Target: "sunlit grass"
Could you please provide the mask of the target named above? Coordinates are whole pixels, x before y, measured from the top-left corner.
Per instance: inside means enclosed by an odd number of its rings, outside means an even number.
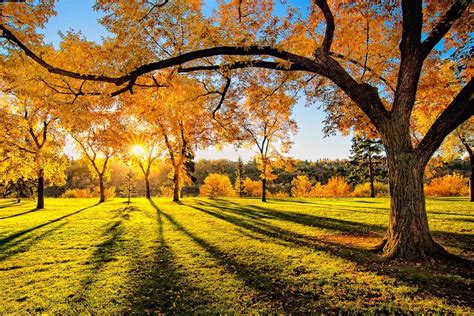
[[[129,206],[120,198],[98,205],[92,199],[46,199],[46,210],[33,211],[34,201],[23,202],[19,205],[0,199],[0,313],[46,312],[50,313],[113,312],[230,312],[245,313],[266,312],[355,311],[414,312],[447,311],[471,314],[472,268],[470,262],[409,264],[384,262],[366,250],[383,235],[388,219],[389,200],[385,198],[271,200],[266,204],[254,199],[213,199],[190,198],[176,204],[166,199],[134,199]],[[464,198],[427,200],[431,229],[436,239],[453,253],[469,259],[473,258],[474,207]]]

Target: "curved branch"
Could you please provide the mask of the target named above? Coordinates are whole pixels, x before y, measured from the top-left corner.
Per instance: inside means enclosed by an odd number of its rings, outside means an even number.
[[[335,27],[334,18],[326,0],[314,0],[315,5],[317,5],[323,13],[326,23],[325,36],[323,41],[322,48],[323,51],[326,55],[329,54],[333,39]]]
[[[445,14],[431,31],[427,37],[422,44],[422,58],[425,59],[429,54],[432,50],[447,33],[451,28],[453,24],[457,21],[468,7],[472,0],[457,0],[448,10]]]
[[[436,120],[431,127],[416,149],[417,155],[422,161],[427,162],[446,137],[459,125],[474,115],[474,82],[472,78],[469,83],[462,89],[446,109]]]

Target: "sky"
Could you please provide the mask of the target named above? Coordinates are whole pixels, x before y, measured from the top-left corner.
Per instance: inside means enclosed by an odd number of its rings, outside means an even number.
[[[298,159],[309,160],[346,158],[349,156],[350,142],[350,137],[345,137],[340,135],[327,137],[322,133],[323,123],[325,115],[323,111],[316,106],[306,107],[304,97],[302,97],[295,106],[293,113],[298,126],[298,133],[292,137],[293,141],[293,146],[288,155]],[[60,0],[56,5],[57,16],[52,16],[42,32],[45,36],[45,42],[51,43],[57,47],[60,40],[59,31],[64,33],[70,29],[75,31],[79,31],[89,40],[100,42],[101,38],[108,35],[107,31],[96,20],[102,16],[102,13],[94,11],[92,7],[94,0]],[[225,146],[221,151],[214,148],[205,150],[201,150],[196,153],[196,159],[219,159],[226,158],[232,160],[236,160],[240,155],[245,161],[254,156],[256,152],[251,150],[236,149],[232,146]],[[68,141],[65,151],[68,155],[78,156],[71,141]],[[215,1],[207,1],[206,6],[206,11],[210,12]]]

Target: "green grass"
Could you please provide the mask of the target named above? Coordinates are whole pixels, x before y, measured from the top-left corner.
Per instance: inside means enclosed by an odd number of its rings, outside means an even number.
[[[91,199],[46,199],[46,210],[33,211],[34,201],[26,201],[18,205],[9,200],[0,200],[0,313],[71,313],[164,312],[168,313],[215,312],[253,313],[258,312],[362,311],[367,312],[452,312],[472,315],[472,266],[474,238],[474,206],[463,198],[429,199],[427,203],[431,230],[436,239],[452,252],[469,260],[454,262],[434,262],[411,264],[400,262],[385,262],[366,250],[383,235],[388,219],[389,200],[385,198],[369,199],[317,199],[273,200],[265,204],[255,199],[212,199],[190,198],[174,204],[167,199],[134,199],[130,206],[120,198],[98,205]]]

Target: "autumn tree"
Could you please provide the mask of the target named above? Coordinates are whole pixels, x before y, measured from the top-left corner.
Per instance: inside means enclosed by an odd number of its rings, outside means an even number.
[[[98,7],[107,11],[108,17],[102,21],[116,36],[101,47],[90,48],[87,61],[92,60],[103,69],[86,73],[73,63],[69,65],[55,64],[45,55],[38,53],[44,49],[34,27],[41,26],[52,13],[52,3],[43,2],[29,10],[13,2],[3,6],[1,31],[7,53],[18,47],[29,57],[53,74],[70,78],[77,88],[84,82],[104,82],[105,92],[114,95],[130,91],[153,73],[173,66],[180,72],[212,72],[218,69],[226,69],[228,77],[237,76],[248,68],[264,68],[295,75],[295,84],[303,88],[307,95],[320,96],[337,95],[341,102],[328,102],[334,111],[341,113],[340,117],[351,117],[353,122],[360,125],[369,122],[381,137],[386,150],[390,177],[391,199],[390,221],[386,236],[376,249],[383,251],[384,257],[410,259],[445,256],[447,252],[434,241],[429,231],[423,192],[423,170],[428,161],[447,135],[474,113],[472,97],[474,84],[468,67],[460,68],[462,83],[455,96],[441,107],[436,118],[424,135],[418,135],[419,142],[414,142],[410,124],[418,93],[430,79],[422,74],[443,60],[450,49],[463,50],[470,35],[467,9],[471,2],[463,0],[443,1],[402,0],[400,5],[391,1],[371,2],[354,0],[342,2],[329,3],[325,0],[313,0],[308,14],[299,14],[297,9],[289,8],[285,16],[275,16],[273,0],[220,2],[212,17],[202,17],[200,3],[192,1],[162,2],[164,3],[100,0]],[[155,54],[144,58],[139,49],[150,46],[155,48]],[[470,55],[460,55],[451,57],[457,64],[465,64]],[[167,51],[162,44],[174,41],[180,43],[176,49]],[[116,57],[125,51],[128,56],[138,56],[127,63]],[[113,48],[113,53],[106,55],[103,50]],[[225,96],[225,84],[220,95]],[[429,90],[437,85],[432,81]],[[181,5],[183,10],[175,10]]]
[[[89,164],[90,168],[97,177],[99,185],[99,195],[100,193],[99,203],[105,202],[105,182],[109,168],[109,161],[120,149],[120,141],[123,140],[118,123],[110,114],[98,112],[94,112],[88,117],[77,121],[75,125],[70,128],[70,135],[76,142],[83,154],[85,159]]]

